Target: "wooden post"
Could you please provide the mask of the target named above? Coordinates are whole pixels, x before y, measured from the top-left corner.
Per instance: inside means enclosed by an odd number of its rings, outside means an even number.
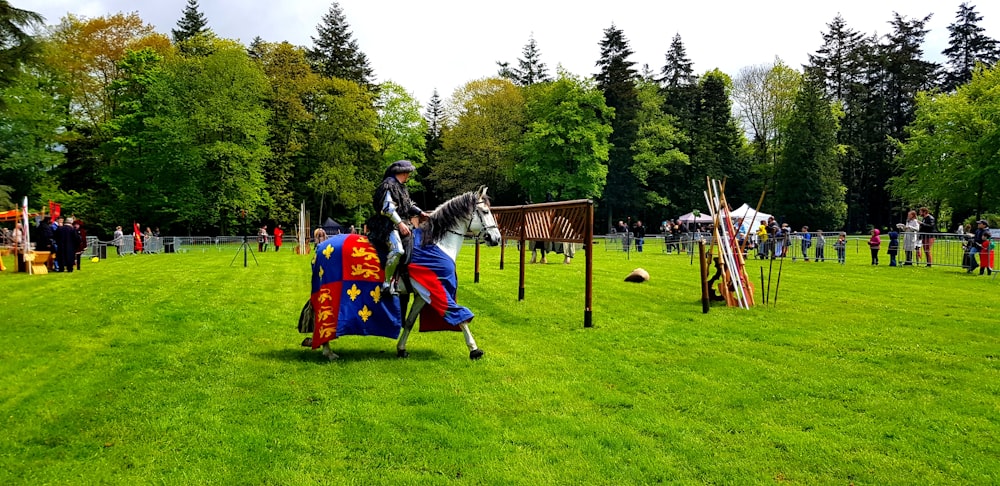
[[[480,242],[479,238],[475,238],[475,264],[474,279],[474,283],[479,283],[480,279]]]
[[[592,315],[592,306],[593,292],[592,283],[593,265],[592,261],[593,253],[593,239],[594,235],[593,231],[594,223],[594,208],[592,200],[588,200],[587,219],[584,233],[585,237],[586,252],[585,257],[585,277],[586,281],[585,294],[585,304],[584,327],[588,328],[593,326]]]
[[[518,291],[518,300],[523,301],[525,297],[525,273],[526,251],[526,244],[525,233],[526,217],[524,212],[522,211],[521,215],[520,246],[519,284]]]
[[[502,270],[504,269],[504,264],[505,250],[507,242],[507,238],[503,237],[502,236],[501,241],[500,258],[499,269]]]

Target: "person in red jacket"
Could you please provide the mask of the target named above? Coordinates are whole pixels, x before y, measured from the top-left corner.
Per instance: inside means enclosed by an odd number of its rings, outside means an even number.
[[[273,234],[274,240],[275,252],[280,251],[282,244],[282,239],[284,232],[280,224],[278,224],[274,230]]]

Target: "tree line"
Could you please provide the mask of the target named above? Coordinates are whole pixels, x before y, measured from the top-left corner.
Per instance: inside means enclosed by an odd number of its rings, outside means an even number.
[[[254,39],[248,46],[214,35],[196,0],[189,0],[169,38],[132,13],[85,18],[70,14],[48,27],[37,14],[0,2],[0,207],[9,209],[20,196],[61,202],[63,212],[85,218],[96,235],[132,221],[158,226],[167,234],[237,233],[263,224],[294,223],[302,201],[316,217],[334,216],[357,224],[371,212],[370,196],[385,167],[403,157],[419,165],[410,191],[425,208],[486,183],[497,205],[590,197],[597,202],[599,221],[610,223],[625,216],[657,222],[704,206],[705,177],[725,180],[729,200],[754,203],[766,193],[763,209],[794,225],[853,230],[896,223],[912,206],[927,206],[957,222],[999,211],[1000,156],[998,45],[982,30],[976,7],[962,3],[951,26],[945,66],[926,61],[922,48],[930,16],[913,19],[894,13],[885,36],[856,32],[839,15],[826,25],[821,45],[799,70],[781,61],[746,67],[732,76],[715,69],[696,74],[680,35],[675,35],[659,69],[636,65],[626,34],[613,24],[603,32],[593,75],[549,71],[532,36],[516,62],[498,61],[496,74],[468,82],[445,100],[436,91],[423,108],[401,84],[379,82],[336,1],[320,21],[310,47]]]

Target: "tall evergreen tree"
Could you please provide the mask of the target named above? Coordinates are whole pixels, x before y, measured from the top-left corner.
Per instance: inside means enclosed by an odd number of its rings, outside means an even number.
[[[613,130],[610,140],[612,144],[609,159],[608,179],[603,201],[607,210],[608,226],[610,226],[616,210],[627,214],[638,209],[637,196],[638,184],[631,170],[633,163],[633,146],[637,138],[638,124],[636,120],[639,104],[636,82],[638,75],[633,63],[629,58],[633,53],[622,30],[613,25],[604,31],[604,37],[600,43],[601,56],[596,64],[600,70],[595,76],[598,88],[603,92],[608,106],[614,109]]]
[[[541,61],[540,56],[541,54],[532,33],[522,52],[524,57],[518,59],[518,68],[511,68],[508,62],[496,62],[500,67],[498,74],[499,76],[510,80],[520,86],[529,86],[536,83],[553,81],[549,74],[546,65]]]
[[[891,24],[894,30],[886,36],[883,50],[884,68],[887,83],[885,92],[889,116],[889,135],[899,140],[906,139],[905,129],[915,118],[917,92],[928,90],[935,86],[935,77],[939,67],[937,64],[924,60],[922,45],[929,30],[925,27],[932,15],[919,19],[909,20],[895,12]]]
[[[859,48],[863,40],[863,34],[850,29],[842,17],[838,14],[831,23],[827,24],[829,30],[822,34],[823,44],[815,54],[810,54],[807,71],[817,71],[810,74],[815,76],[825,84],[825,91],[832,100],[842,101],[848,98],[852,84],[857,82],[862,68]]]
[[[747,199],[746,184],[749,177],[749,164],[741,155],[743,140],[742,132],[733,114],[731,100],[731,81],[727,75],[717,69],[707,73],[700,80],[700,99],[694,129],[690,135],[692,143],[689,168],[691,177],[681,179],[687,183],[689,191],[693,190],[692,207],[702,207],[704,200],[702,196],[706,176],[721,180],[727,179],[726,191],[727,197],[736,200]]]
[[[433,173],[438,160],[438,153],[443,147],[442,135],[444,130],[445,115],[443,103],[435,88],[425,111],[424,116],[427,123],[427,130],[425,136],[425,157],[424,172],[428,174]],[[431,179],[423,178],[424,188],[421,207],[430,207],[427,200],[442,200],[444,195],[437,188]]]
[[[956,15],[956,21],[948,26],[949,34],[949,46],[941,52],[948,58],[948,69],[944,76],[943,87],[945,91],[954,91],[958,86],[967,82],[972,78],[972,73],[977,63],[982,63],[989,67],[1000,60],[1000,47],[996,40],[985,35],[985,31],[978,23],[984,18],[975,11],[975,5],[970,6],[967,2],[961,4]]]
[[[361,50],[349,29],[349,25],[341,7],[337,2],[333,2],[329,10],[322,18],[322,22],[317,27],[318,37],[312,37],[313,47],[307,51],[307,57],[312,64],[315,71],[325,76],[349,80],[369,88],[374,86],[374,74],[367,57]]]
[[[179,44],[186,40],[209,31],[207,24],[207,20],[204,15],[200,10],[197,0],[188,0],[181,19],[177,23],[177,29],[172,29],[172,38],[175,43]]]
[[[686,85],[690,85],[696,82],[697,78],[693,73],[693,63],[687,56],[686,51],[679,32],[673,38],[669,50],[665,56],[665,64],[660,72],[661,76],[658,80],[666,87],[676,87]]]
[[[693,62],[688,58],[680,35],[676,34],[673,39],[669,51],[666,55],[666,63],[661,71],[661,93],[664,101],[662,109],[665,114],[673,117],[673,124],[686,136],[678,138],[677,145],[681,152],[690,156],[693,151],[693,141],[690,135],[696,131],[698,109],[701,93],[697,76],[693,74]],[[692,210],[691,194],[684,195],[686,184],[672,184],[667,192],[671,208],[681,214]],[[687,180],[686,177],[694,177],[689,167],[678,167],[671,176],[674,181]]]
[[[42,25],[45,19],[37,13],[13,7],[7,0],[0,0],[0,89],[13,83],[20,71],[20,65],[35,55],[38,50],[36,42],[24,29],[33,25]],[[4,101],[0,100],[0,108]]]
[[[809,77],[801,84],[795,99],[794,106],[788,125],[785,145],[777,168],[773,210],[794,227],[808,224],[815,228],[834,230],[842,227],[846,213],[846,206],[837,156],[836,123],[831,105],[824,97],[822,80]]]

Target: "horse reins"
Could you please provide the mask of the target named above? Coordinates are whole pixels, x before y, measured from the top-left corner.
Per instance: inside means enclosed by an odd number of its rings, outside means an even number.
[[[482,203],[478,201],[475,208],[474,206],[474,215],[479,218],[479,219],[482,224],[483,228],[473,235],[473,237],[478,238],[483,232],[494,228],[499,229],[497,225],[495,224],[486,227],[483,217],[483,213],[478,209],[478,205]],[[470,219],[465,233],[460,233],[456,231],[450,229],[446,230],[450,233],[455,234],[464,238],[468,234],[471,232],[471,227],[473,220],[471,217]]]

